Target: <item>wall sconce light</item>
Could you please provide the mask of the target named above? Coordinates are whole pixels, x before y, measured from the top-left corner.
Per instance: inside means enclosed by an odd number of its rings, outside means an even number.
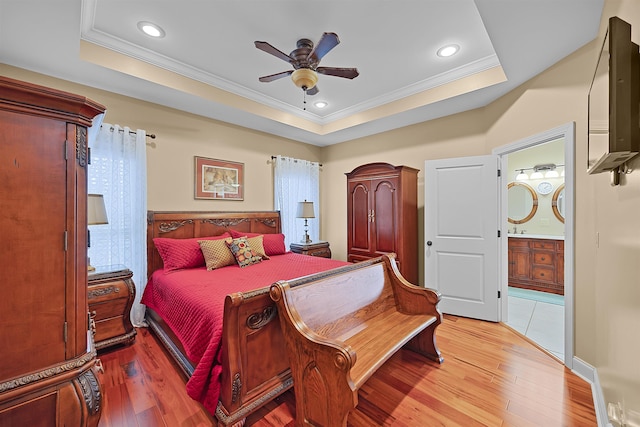
[[[108,224],[107,214],[103,195],[99,194],[88,194],[87,205],[87,225],[101,225]],[[94,271],[95,267],[91,266],[89,258],[88,259],[88,271]],[[90,231],[88,231],[88,247],[90,247]]]
[[[536,165],[531,168],[521,168],[514,171],[519,172],[515,179],[519,181],[530,179],[557,178],[564,175],[564,168],[561,175],[556,169],[559,167],[564,167],[564,165],[558,165],[551,163],[547,164],[542,164]],[[529,177],[524,171],[527,170],[534,170]]]
[[[315,218],[313,202],[304,200],[306,201],[298,202],[297,218],[304,218],[305,222],[304,226],[305,228],[305,234],[300,242],[308,244],[312,242],[308,234],[308,218]]]
[[[534,172],[530,175],[530,179],[540,179],[544,177],[542,173],[534,168]]]

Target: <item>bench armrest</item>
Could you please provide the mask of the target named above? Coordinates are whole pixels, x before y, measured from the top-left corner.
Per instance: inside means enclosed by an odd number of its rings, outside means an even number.
[[[441,299],[441,294],[436,290],[429,288],[420,287],[410,283],[402,276],[395,261],[395,253],[383,255],[383,259],[390,272],[391,282],[398,307],[405,313],[410,314],[431,314],[435,316],[440,320],[441,314],[437,307],[437,305]]]

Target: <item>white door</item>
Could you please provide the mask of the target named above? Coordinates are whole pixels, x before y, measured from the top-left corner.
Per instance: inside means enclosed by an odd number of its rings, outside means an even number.
[[[442,312],[467,317],[491,321],[499,321],[499,261],[498,257],[499,247],[499,198],[498,157],[494,155],[425,161],[425,286],[436,289],[443,295],[439,307]]]

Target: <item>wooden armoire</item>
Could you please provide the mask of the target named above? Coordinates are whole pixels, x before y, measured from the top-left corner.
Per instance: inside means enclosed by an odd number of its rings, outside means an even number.
[[[93,117],[104,111],[104,107],[84,97],[0,76],[0,287],[0,426],[96,426],[101,412],[101,389],[96,373],[96,353],[89,325],[87,294],[87,127],[91,126]]]
[[[361,261],[393,252],[397,254],[397,261],[401,274],[411,283],[418,285],[418,223],[417,200],[417,175],[419,170],[405,166],[396,166],[386,163],[370,163],[358,167],[347,174],[348,261],[353,262]]]

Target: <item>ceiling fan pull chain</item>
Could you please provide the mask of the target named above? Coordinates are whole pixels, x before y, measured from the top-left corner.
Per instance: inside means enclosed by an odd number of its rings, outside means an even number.
[[[306,111],[306,98],[307,92],[306,88],[303,88],[303,94],[304,92],[303,99],[303,110]]]

